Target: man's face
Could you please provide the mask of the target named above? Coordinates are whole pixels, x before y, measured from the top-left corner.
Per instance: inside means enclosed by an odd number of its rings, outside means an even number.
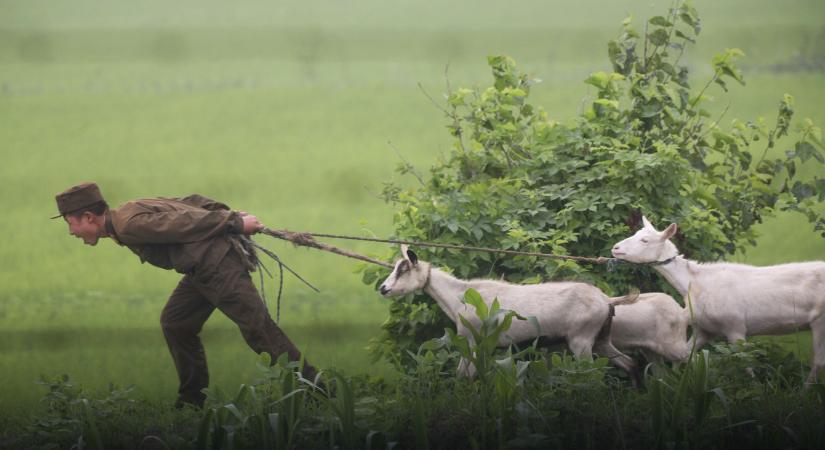
[[[79,217],[68,215],[64,217],[69,226],[69,233],[74,236],[83,239],[84,243],[92,246],[96,245],[99,239],[99,228],[95,220],[95,216],[89,212],[85,212]]]

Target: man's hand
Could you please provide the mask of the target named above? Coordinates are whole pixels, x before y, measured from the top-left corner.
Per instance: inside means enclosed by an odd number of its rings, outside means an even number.
[[[261,230],[264,226],[255,215],[251,215],[244,211],[238,211],[238,213],[241,217],[243,221],[243,234],[247,235],[251,235],[256,233]]]

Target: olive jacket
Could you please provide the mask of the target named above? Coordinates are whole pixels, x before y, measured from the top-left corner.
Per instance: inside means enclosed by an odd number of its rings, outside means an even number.
[[[192,273],[200,266],[216,266],[232,246],[229,237],[243,232],[243,220],[237,212],[231,211],[227,205],[199,195],[194,194],[183,198],[163,198],[141,199],[128,202],[106,213],[106,230],[117,243],[127,247],[139,257],[142,263],[148,263],[164,269],[173,269],[181,273]]]

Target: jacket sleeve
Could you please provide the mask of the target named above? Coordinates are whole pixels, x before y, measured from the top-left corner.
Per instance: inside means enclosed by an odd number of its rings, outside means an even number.
[[[230,233],[241,233],[243,229],[243,220],[236,212],[225,210],[210,211],[205,209],[189,209],[159,212],[153,211],[147,211],[132,215],[123,223],[118,231],[118,239],[125,244],[177,244],[195,242],[212,238],[219,235]]]

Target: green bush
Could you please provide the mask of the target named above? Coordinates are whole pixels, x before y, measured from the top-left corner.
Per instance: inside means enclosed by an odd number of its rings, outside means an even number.
[[[613,72],[595,72],[584,81],[598,91],[583,114],[568,125],[552,121],[543,110],[527,101],[535,80],[520,72],[513,60],[502,55],[488,58],[494,82],[485,89],[462,88],[449,91],[444,109],[454,144],[450,153],[431,168],[421,187],[406,189],[387,184],[384,197],[396,207],[394,222],[397,236],[404,239],[583,256],[606,256],[613,245],[639,227],[642,213],[656,223],[678,222],[681,226],[675,242],[686,256],[703,261],[718,260],[755,243],[754,225],[778,211],[794,211],[804,214],[816,230],[825,232],[825,217],[815,208],[825,197],[825,179],[801,174],[814,173],[823,164],[821,130],[807,119],[792,128],[793,100],[789,94],[780,99],[776,123],[771,127],[762,120],[727,119],[707,111],[711,89],[727,90],[727,82],[745,83],[735,63],[743,52],[729,48],[712,60],[713,74],[698,90],[692,87],[688,69],[679,63],[686,48],[694,43],[700,29],[700,19],[690,3],[677,2],[667,15],[649,18],[641,35],[627,18],[618,37],[607,45]],[[643,291],[673,291],[645,268],[612,272],[567,261],[421,248],[422,258],[453,270],[458,277],[497,277],[521,284],[570,278],[591,282],[615,296],[636,285]],[[373,353],[404,365],[398,358],[450,325],[432,301],[420,296],[393,300],[384,336],[373,343]],[[376,284],[387,273],[384,269],[368,268],[363,281]],[[402,174],[414,170],[406,164],[399,167]],[[792,142],[778,143],[792,133]]]

